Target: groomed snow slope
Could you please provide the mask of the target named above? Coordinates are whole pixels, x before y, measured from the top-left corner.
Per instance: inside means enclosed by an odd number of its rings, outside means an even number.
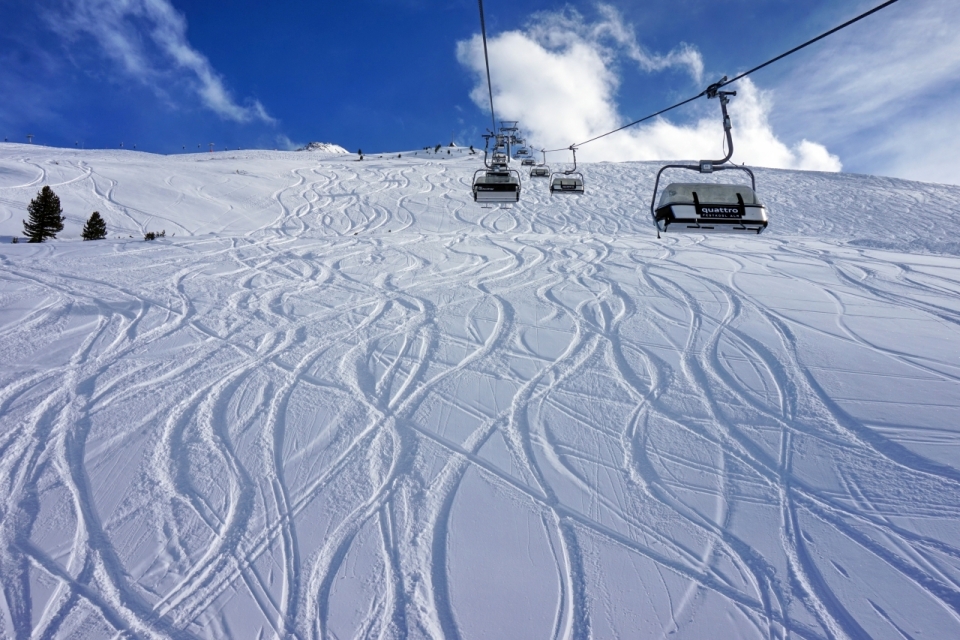
[[[2,145],[0,149],[0,235],[19,235],[27,203],[45,183],[61,196],[68,220],[59,240],[41,245],[0,243],[0,634],[5,637],[762,638],[948,638],[960,634],[960,189],[874,177],[760,170],[757,182],[771,213],[770,232],[758,237],[656,237],[647,211],[655,165],[644,163],[586,165],[587,195],[549,197],[545,181],[525,180],[522,203],[510,209],[483,209],[470,200],[469,183],[479,160],[462,151],[365,159],[272,151],[175,156]],[[107,219],[110,240],[79,242],[81,224],[94,209]],[[144,243],[143,232],[162,230],[167,238]]]

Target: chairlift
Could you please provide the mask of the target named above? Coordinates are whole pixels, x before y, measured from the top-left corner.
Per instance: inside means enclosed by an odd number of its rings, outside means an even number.
[[[744,233],[759,234],[767,227],[768,221],[766,209],[756,196],[756,183],[754,173],[747,167],[727,163],[733,155],[732,125],[727,110],[730,96],[735,96],[736,92],[718,91],[725,79],[707,89],[708,98],[719,98],[728,150],[727,155],[720,161],[702,160],[697,164],[672,164],[662,167],[657,174],[651,207],[651,212],[658,230],[658,237],[661,232],[716,233]],[[657,197],[661,175],[668,169],[681,169],[697,171],[702,174],[731,169],[745,172],[750,176],[751,186],[731,184],[703,183],[673,183],[665,187],[658,207]]]
[[[555,172],[550,175],[550,193],[575,194],[584,194],[584,181],[582,173],[576,171],[576,160],[575,147],[571,146],[570,149],[573,154],[574,165],[572,169],[561,172]]]
[[[474,175],[472,190],[475,202],[482,203],[513,203],[519,201],[521,186],[519,171],[508,168],[509,156],[502,150],[503,136],[486,135],[487,143],[484,160],[485,168],[477,170]],[[496,137],[497,142],[492,155],[492,161],[487,165],[487,153],[490,137]]]
[[[519,172],[511,169],[501,170],[495,168],[478,170],[475,174],[473,185],[473,194],[475,202],[486,203],[510,203],[519,201],[521,186]]]
[[[535,166],[531,169],[529,174],[531,178],[549,178],[551,174],[551,168],[546,164],[545,157],[545,151],[541,150],[543,157],[543,163]]]
[[[535,160],[531,158],[524,158],[521,163],[521,166],[535,166],[536,164]]]

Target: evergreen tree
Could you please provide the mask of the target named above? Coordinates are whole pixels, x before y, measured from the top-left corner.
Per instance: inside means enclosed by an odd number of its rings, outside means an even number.
[[[105,222],[97,211],[94,211],[83,228],[82,235],[83,240],[95,240],[104,239],[107,234],[107,230]]]
[[[29,222],[23,221],[24,234],[28,237],[30,243],[39,243],[48,238],[55,238],[57,233],[63,230],[64,219],[59,198],[48,186],[44,186],[28,206]]]

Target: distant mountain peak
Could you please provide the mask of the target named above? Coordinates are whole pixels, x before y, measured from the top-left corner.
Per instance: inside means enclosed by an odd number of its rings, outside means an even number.
[[[311,142],[306,145],[296,150],[298,151],[315,152],[320,152],[334,154],[348,154],[349,152],[341,146],[332,143],[316,142]]]

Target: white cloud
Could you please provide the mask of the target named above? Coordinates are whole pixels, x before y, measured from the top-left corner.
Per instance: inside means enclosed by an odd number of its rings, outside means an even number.
[[[601,22],[586,25],[580,16],[569,11],[538,14],[524,31],[509,31],[488,39],[496,111],[504,119],[519,120],[529,140],[539,148],[562,148],[625,125],[614,98],[620,81],[614,69],[618,52],[635,61],[648,71],[676,65],[685,66],[696,79],[702,77],[703,66],[698,53],[685,44],[666,56],[650,56],[638,46],[632,27],[625,25],[613,9],[601,6]],[[702,118],[692,124],[679,125],[663,119],[598,140],[578,150],[578,159],[592,160],[718,159],[723,156],[723,133],[718,102],[700,105]],[[772,167],[830,171],[840,171],[841,161],[824,147],[806,139],[790,148],[778,139],[768,122],[772,99],[747,79],[737,84],[738,95],[731,107],[735,145],[734,161]],[[474,72],[477,82],[470,96],[480,108],[489,108],[481,39],[477,36],[458,44],[458,60]],[[610,40],[620,48],[610,48]]]
[[[617,79],[598,50],[585,41],[573,41],[562,51],[550,51],[525,33],[508,32],[489,40],[495,105],[499,115],[505,118],[520,120],[526,131],[536,143],[544,146],[559,145],[587,137],[593,132],[614,127],[618,119],[611,102]],[[482,43],[478,36],[458,44],[458,59],[477,73],[477,83],[470,96],[477,105],[486,108],[488,103]]]
[[[883,124],[912,109],[917,97],[942,90],[946,85],[958,86],[960,77],[960,3],[937,0],[915,0],[891,7],[818,44],[780,84],[778,91],[798,111],[802,111],[821,128],[847,132]]]
[[[897,124],[893,134],[883,137],[873,149],[875,167],[872,172],[926,182],[955,184],[960,185],[960,168],[957,161],[957,150],[960,146],[960,132],[956,105],[944,105],[938,109],[925,112],[923,118],[905,118]]]
[[[607,61],[611,62],[620,54],[635,62],[644,72],[658,71],[674,67],[685,68],[695,82],[700,84],[703,74],[703,63],[701,55],[694,47],[684,42],[666,55],[651,54],[638,43],[633,25],[627,23],[613,6],[600,4],[596,6],[601,20],[589,24],[580,13],[569,7],[557,12],[543,12],[535,15],[527,30],[527,35],[535,41],[550,50],[562,50],[568,47],[573,38],[583,43],[587,43]]]
[[[277,149],[288,151],[294,151],[307,145],[304,143],[298,143],[293,141],[287,136],[283,134],[280,134],[275,137],[274,141]]]
[[[186,34],[187,26],[184,17],[166,0],[75,0],[67,4],[67,16],[60,15],[51,18],[51,24],[63,34],[72,37],[87,33],[96,39],[107,55],[119,62],[128,74],[162,92],[162,87],[171,73],[186,74],[193,89],[203,104],[223,118],[242,123],[258,120],[269,123],[274,122],[259,101],[249,100],[243,105],[235,100],[207,58],[189,44]]]
[[[768,93],[760,91],[748,78],[737,83],[737,96],[732,99],[729,108],[733,124],[734,152],[733,161],[758,166],[825,171],[840,171],[842,167],[840,160],[822,145],[805,139],[790,148],[776,136],[767,119],[772,107]],[[693,125],[680,125],[661,119],[633,131],[625,131],[610,137],[609,145],[621,144],[623,156],[639,153],[643,156],[637,159],[682,159],[722,158],[726,150],[723,146],[723,132],[718,101],[709,101],[704,104],[710,109]]]
[[[816,48],[799,55],[797,65],[784,75],[774,76],[778,106],[777,122],[792,133],[815,136],[841,152],[849,168],[857,171],[960,184],[960,166],[951,161],[960,142],[960,130],[956,116],[960,105],[960,3],[948,0],[914,0],[898,3],[817,44]],[[838,11],[835,20],[839,21],[876,3],[871,0]]]

